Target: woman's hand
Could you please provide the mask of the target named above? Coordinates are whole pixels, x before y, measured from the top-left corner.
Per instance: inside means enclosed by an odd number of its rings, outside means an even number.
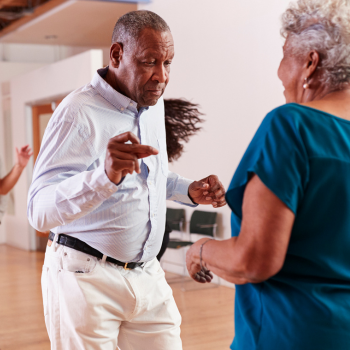
[[[213,278],[213,276],[211,272],[203,266],[203,270],[201,267],[200,264],[200,249],[201,245],[207,241],[207,238],[203,238],[194,243],[187,252],[186,257],[186,263],[187,269],[190,275],[196,282],[203,283],[210,283]]]
[[[239,236],[224,240],[213,240],[204,245],[202,251],[202,264],[218,276],[228,281],[236,284],[255,283],[263,282],[278,273],[283,266],[285,259],[295,218],[293,211],[262,182],[257,175],[253,175],[247,185],[244,194],[242,209],[242,222]],[[200,247],[208,238],[204,238],[192,245],[187,254],[186,260],[187,268],[191,277],[199,282],[201,276],[195,277],[200,270]]]

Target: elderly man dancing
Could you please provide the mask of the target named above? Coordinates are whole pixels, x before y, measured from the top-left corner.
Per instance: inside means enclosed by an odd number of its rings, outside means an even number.
[[[150,11],[134,11],[121,17],[114,28],[109,66],[98,71],[91,82],[67,96],[54,113],[47,128],[36,164],[28,201],[28,217],[32,226],[41,231],[51,230],[43,269],[42,282],[45,320],[51,343],[51,349],[74,350],[104,349],[113,350],[118,346],[123,350],[176,350],[181,349],[180,328],[181,317],[156,256],[161,246],[165,224],[166,199],[175,200],[186,205],[207,204],[217,207],[225,205],[224,190],[217,177],[212,175],[198,181],[188,180],[168,170],[164,121],[164,105],[161,97],[169,81],[170,66],[174,55],[174,45],[170,29],[163,19]],[[198,280],[212,277],[198,274]]]

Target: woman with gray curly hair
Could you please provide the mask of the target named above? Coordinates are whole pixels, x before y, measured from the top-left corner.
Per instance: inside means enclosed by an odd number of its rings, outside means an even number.
[[[226,195],[227,202],[232,210],[232,238],[224,241],[201,239],[188,250],[187,265],[190,275],[198,281],[204,283],[210,280],[210,270],[223,278],[236,284],[235,337],[230,349],[241,350],[350,350],[350,90],[350,1],[340,0],[300,0],[284,12],[282,34],[285,38],[284,56],[277,72],[285,89],[284,93],[287,104],[275,109],[266,116],[251,142],[236,171]]]

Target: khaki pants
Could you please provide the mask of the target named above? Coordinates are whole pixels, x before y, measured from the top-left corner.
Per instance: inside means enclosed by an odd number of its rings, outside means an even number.
[[[165,280],[164,272],[156,258],[142,266],[129,271],[112,263],[102,261],[84,253],[54,243],[51,247],[47,247],[42,276],[42,287],[45,321],[51,344],[51,349],[60,350],[114,350],[118,347],[122,350],[181,350],[180,328],[181,318],[173,297],[171,289]]]

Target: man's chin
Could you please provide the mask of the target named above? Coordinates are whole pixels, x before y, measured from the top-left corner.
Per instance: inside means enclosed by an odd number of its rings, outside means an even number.
[[[148,107],[156,105],[160,97],[159,98],[155,98],[144,100],[143,106],[141,107]]]

